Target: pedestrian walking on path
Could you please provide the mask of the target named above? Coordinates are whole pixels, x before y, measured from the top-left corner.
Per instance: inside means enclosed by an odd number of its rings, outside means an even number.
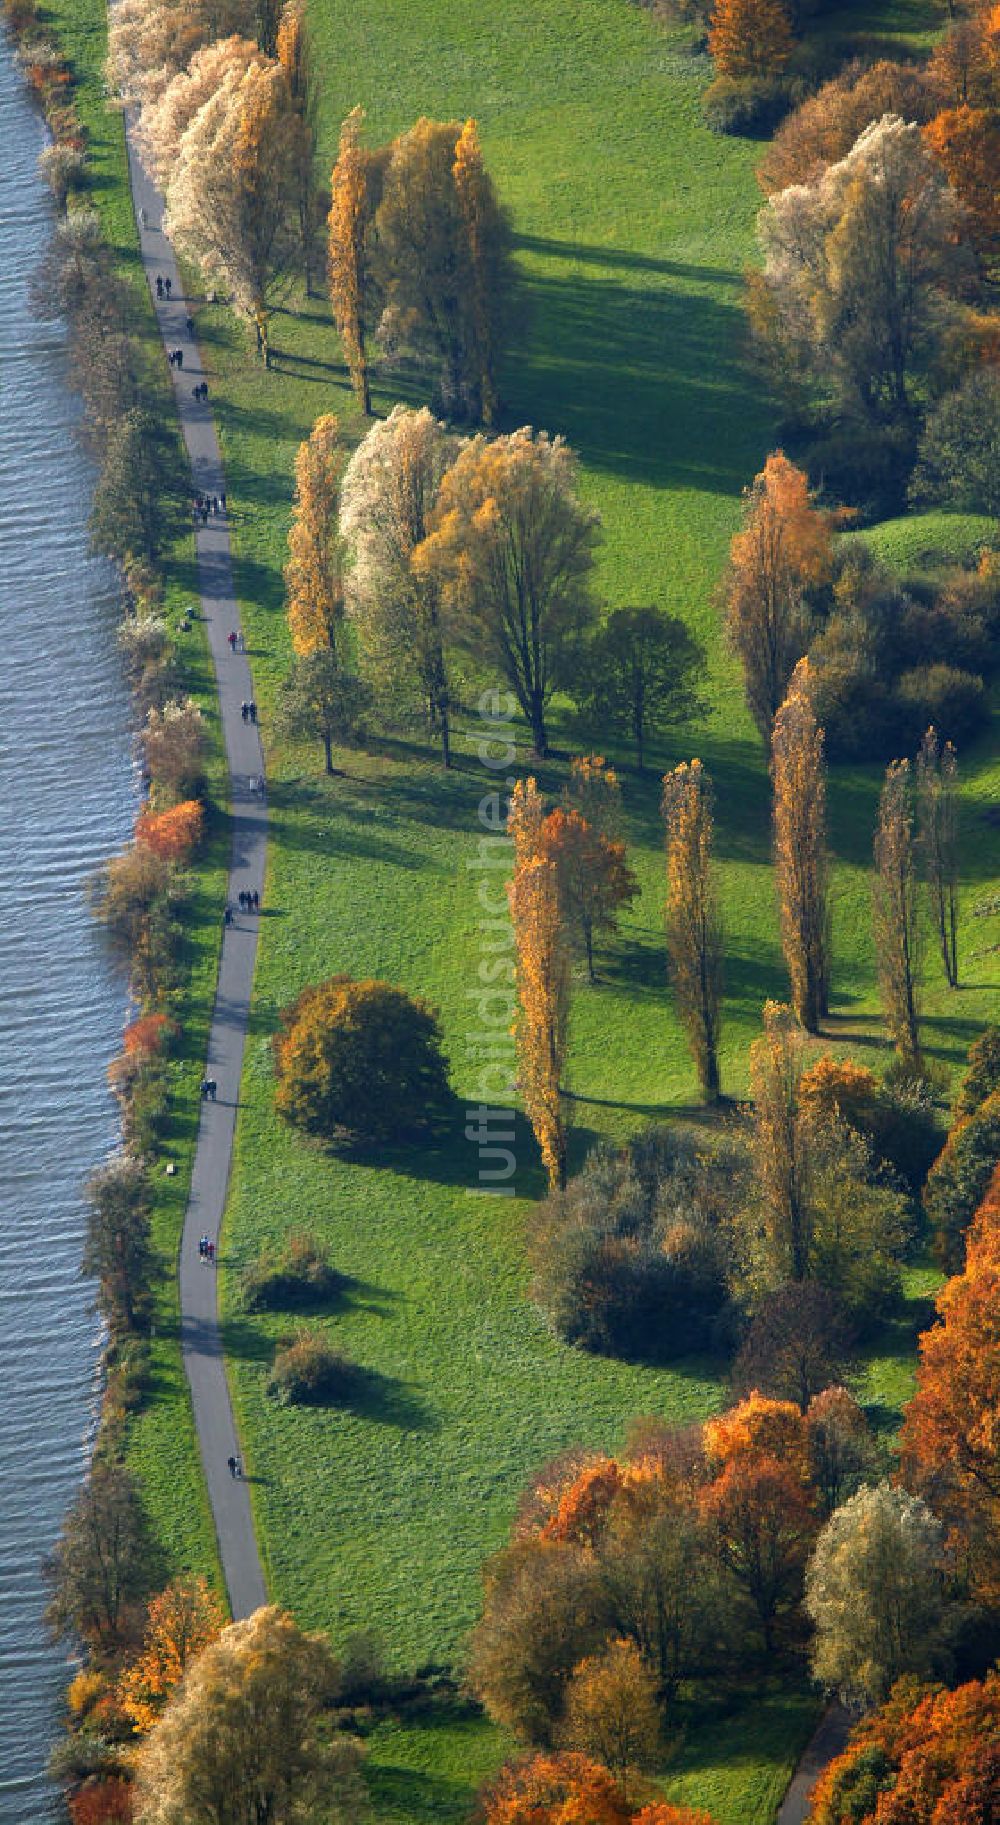
[[[191,467],[198,574],[198,615],[206,631],[219,693],[219,713],[229,775],[233,843],[227,895],[230,919],[223,927],[216,1002],[207,1048],[212,1068],[201,1080],[218,1094],[217,1105],[200,1122],[179,1262],[181,1334],[183,1361],[233,1618],[244,1618],[268,1600],[257,1543],[227,1381],[217,1311],[217,1276],[202,1269],[215,1260],[229,1179],[256,950],[256,922],[235,920],[232,915],[243,882],[265,878],[267,803],[247,794],[241,783],[264,770],[259,735],[248,716],[253,687],[245,655],[228,642],[229,631],[238,631],[239,613],[232,579],[224,473],[191,318],[170,246],[161,233],[163,202],[136,155],[132,120],[126,118],[130,173],[143,265],[154,301],[165,352],[176,352],[176,334],[182,320],[189,338],[188,361],[170,366],[178,416]],[[218,509],[209,528],[209,502]],[[207,1245],[203,1256],[196,1245],[203,1235]],[[236,714],[242,698],[247,714]],[[177,312],[169,301],[176,291]],[[205,1087],[203,1101],[214,1101]]]

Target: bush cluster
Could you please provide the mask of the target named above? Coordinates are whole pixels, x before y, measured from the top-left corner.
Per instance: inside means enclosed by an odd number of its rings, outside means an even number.
[[[665,1360],[710,1344],[727,1299],[724,1222],[744,1173],[733,1150],[702,1151],[690,1139],[665,1128],[648,1130],[620,1150],[599,1146],[566,1190],[554,1192],[537,1210],[529,1243],[534,1296],[561,1337],[588,1350],[651,1360]]]
[[[296,1231],[278,1248],[265,1249],[243,1275],[241,1292],[243,1307],[249,1311],[283,1310],[328,1302],[335,1298],[343,1283],[342,1277],[326,1258],[314,1237],[303,1231]]]
[[[313,1405],[342,1404],[350,1399],[356,1380],[356,1371],[350,1361],[318,1332],[302,1329],[293,1341],[280,1347],[276,1353],[267,1385],[268,1393],[282,1405]]]

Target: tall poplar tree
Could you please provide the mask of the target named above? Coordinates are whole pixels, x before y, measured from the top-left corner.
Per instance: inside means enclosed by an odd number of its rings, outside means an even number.
[[[535,855],[517,864],[508,892],[515,941],[518,1006],[515,1030],[519,1073],[518,1082],[526,1113],[535,1134],[552,1189],[563,1189],[567,1179],[567,1137],[560,1087],[568,1046],[569,964],[556,863]]]
[[[825,782],[822,730],[818,728],[810,697],[810,667],[806,659],[797,666],[788,694],[775,719],[772,738],[774,848],[783,945],[796,1017],[808,1032],[815,1033],[828,1010],[829,978],[829,934],[825,824]]]
[[[723,939],[712,853],[714,826],[711,786],[700,760],[694,759],[664,777],[662,807],[667,829],[667,939],[670,968],[678,1009],[706,1101],[714,1104],[720,1093],[718,1051],[721,1023]]]
[[[958,888],[959,866],[958,831],[958,762],[955,748],[949,741],[941,746],[936,730],[932,727],[926,731],[917,757],[916,774],[918,823],[921,859],[929,894],[932,918],[938,938],[946,980],[952,988],[958,987]]]
[[[296,459],[296,491],[288,542],[289,557],[285,567],[288,621],[294,650],[299,657],[326,649],[338,653],[344,608],[343,549],[338,522],[339,490],[344,461],[337,418],[327,413],[318,419],[309,437],[300,444]]]
[[[332,170],[328,249],[330,289],[334,316],[343,345],[353,390],[366,417],[371,411],[369,371],[366,349],[367,239],[371,221],[370,180],[371,155],[363,145],[364,110],[358,106],[346,117],[341,129],[338,158]]]
[[[874,843],[875,870],[872,881],[873,926],[879,983],[886,1026],[901,1060],[916,1067],[920,1060],[916,979],[920,944],[918,887],[915,857],[911,770],[908,760],[893,761],[886,770]]]

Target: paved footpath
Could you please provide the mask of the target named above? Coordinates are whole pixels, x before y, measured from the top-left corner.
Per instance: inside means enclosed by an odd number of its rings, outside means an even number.
[[[825,1767],[844,1749],[854,1720],[842,1705],[836,1702],[829,1706],[801,1757],[777,1816],[776,1825],[805,1825],[809,1815],[809,1794]]]
[[[218,1320],[216,1272],[199,1258],[198,1239],[205,1234],[218,1245],[230,1171],[257,942],[257,916],[236,912],[234,924],[224,930],[215,1006],[209,1038],[206,1073],[217,1082],[217,1101],[202,1103],[190,1195],[183,1232],[179,1270],[182,1350],[233,1619],[243,1618],[268,1600],[246,1480],[231,1477],[227,1461],[239,1448],[223,1358]],[[229,532],[224,515],[198,525],[196,536],[200,604],[214,665],[230,782],[233,841],[227,897],[235,909],[242,888],[264,892],[267,802],[251,791],[251,781],[265,774],[257,726],[242,720],[241,703],[254,697],[248,659],[230,651],[227,635],[241,629],[232,583]],[[194,400],[192,390],[204,377],[199,349],[184,325],[189,313],[172,249],[162,231],[163,201],[142,167],[130,133],[130,177],[143,263],[166,349],[184,349],[183,368],[171,368],[180,421],[193,475],[192,493],[221,496],[226,481],[209,404]],[[156,276],[171,280],[172,298],[156,299]]]

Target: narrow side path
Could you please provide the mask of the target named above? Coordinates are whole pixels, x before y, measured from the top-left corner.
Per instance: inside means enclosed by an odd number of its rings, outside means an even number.
[[[215,1101],[203,1101],[179,1266],[182,1353],[191,1391],[196,1426],[233,1618],[243,1618],[268,1600],[246,1481],[231,1475],[227,1461],[240,1451],[223,1358],[217,1310],[217,1273],[199,1255],[198,1240],[205,1235],[218,1246],[230,1171],[257,943],[257,916],[236,911],[233,924],[224,930],[216,997],[208,1045],[206,1074],[218,1084]],[[232,817],[232,849],[227,897],[234,908],[243,888],[263,894],[267,819],[265,798],[251,790],[251,782],[265,773],[258,729],[241,716],[241,705],[254,697],[247,657],[230,652],[229,633],[241,630],[232,582],[229,532],[225,514],[197,526],[196,537],[200,602],[213,662],[228,766]],[[172,368],[178,412],[193,477],[192,493],[223,497],[226,483],[209,403],[194,398],[193,389],[205,378],[199,350],[186,328],[188,311],[174,254],[162,230],[163,201],[143,167],[127,125],[131,186],[144,266],[165,348],[183,350],[183,368]],[[171,297],[157,298],[156,277],[170,281]]]
[[[809,1815],[809,1796],[813,1787],[826,1767],[845,1747],[854,1720],[842,1704],[835,1702],[828,1707],[800,1759],[776,1818],[775,1825],[805,1825]]]

